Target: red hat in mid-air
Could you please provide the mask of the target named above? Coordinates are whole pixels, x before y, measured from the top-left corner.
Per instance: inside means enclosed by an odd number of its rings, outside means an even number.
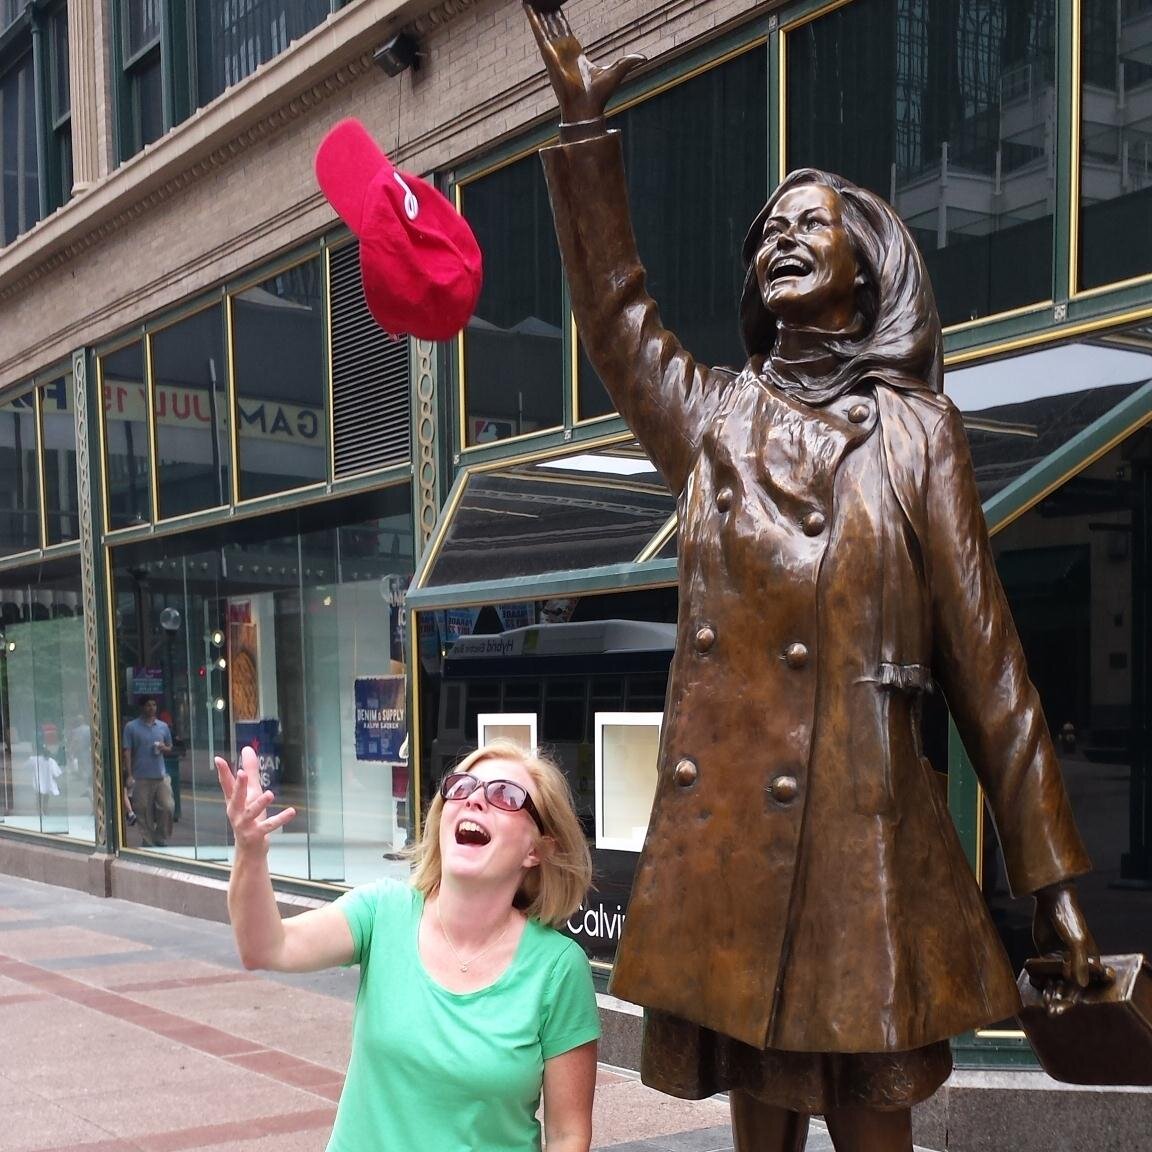
[[[450,339],[464,328],[472,314],[482,285],[482,253],[468,224],[444,196],[424,180],[396,169],[359,121],[347,118],[334,126],[321,142],[315,157],[315,171],[321,189],[338,214],[359,238],[361,271],[366,302],[373,317],[386,331],[432,341]]]

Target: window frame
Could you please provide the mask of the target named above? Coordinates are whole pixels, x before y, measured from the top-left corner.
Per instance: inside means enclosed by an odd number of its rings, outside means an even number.
[[[162,136],[189,118],[199,107],[199,66],[195,33],[197,0],[156,0],[160,11],[160,27],[155,39],[133,51],[129,50],[127,7],[133,0],[114,0],[112,11],[117,155],[121,164],[143,150],[139,96],[139,78],[149,67],[158,66],[160,74]],[[327,0],[329,15],[343,8],[351,0]],[[276,58],[293,48],[294,42],[270,58]],[[230,89],[232,85],[207,103],[213,103]]]
[[[0,32],[0,80],[25,66],[32,68],[34,131],[36,150],[37,201],[35,216],[9,240],[0,230],[0,249],[17,241],[46,217],[69,201],[72,195],[72,186],[63,187],[64,166],[60,158],[63,148],[71,152],[71,113],[57,117],[54,106],[54,81],[59,81],[59,67],[63,65],[65,85],[70,82],[68,61],[57,59],[51,33],[56,19],[67,19],[67,0],[32,0]]]

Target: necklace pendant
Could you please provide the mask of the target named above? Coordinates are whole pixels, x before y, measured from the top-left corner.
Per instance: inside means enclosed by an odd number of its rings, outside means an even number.
[[[467,973],[469,969],[469,965],[465,963],[459,965],[459,969],[461,973]]]

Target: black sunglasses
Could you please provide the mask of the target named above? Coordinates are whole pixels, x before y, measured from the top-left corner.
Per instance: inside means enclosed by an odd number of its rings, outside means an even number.
[[[503,779],[484,781],[468,773],[451,773],[443,779],[440,789],[441,796],[447,801],[463,801],[482,785],[487,802],[497,809],[513,812],[523,809],[529,813],[541,833],[545,834],[545,827],[539,812],[527,790],[522,785]]]

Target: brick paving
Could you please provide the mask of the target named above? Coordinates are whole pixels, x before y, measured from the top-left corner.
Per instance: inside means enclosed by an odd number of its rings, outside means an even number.
[[[111,901],[0,874],[0,1152],[324,1152],[348,1058],[356,969],[294,976],[245,972],[237,962],[228,926],[121,901]],[[725,1100],[678,1101],[649,1090],[627,1071],[600,1066],[595,1110],[593,1148],[623,1152],[731,1152],[732,1141]],[[829,1152],[831,1145],[819,1123],[813,1123],[808,1152]]]

